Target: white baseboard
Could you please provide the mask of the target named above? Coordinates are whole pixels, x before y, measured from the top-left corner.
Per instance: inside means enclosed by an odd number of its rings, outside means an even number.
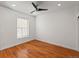
[[[35,39],[30,39],[28,40],[24,40],[26,41],[19,42],[13,45],[10,45],[6,47],[1,48],[0,50],[2,50],[13,47],[20,44],[33,40]],[[54,43],[48,41],[37,38],[34,40],[37,40],[42,41],[47,43],[56,45],[62,47],[70,49],[72,49],[64,46],[64,45],[56,43],[52,42]],[[79,51],[79,50],[73,49],[71,50],[74,50]]]
[[[20,44],[33,40],[35,39],[30,39],[25,41],[24,41],[16,43],[17,44],[10,45],[6,47],[0,48],[0,50],[2,50],[13,47]]]
[[[43,40],[39,38],[35,39],[41,41],[42,41],[47,43],[56,45],[62,47],[73,50],[78,51],[79,51],[79,50],[70,48],[65,46],[61,44],[56,43],[52,42],[54,43],[44,40]]]

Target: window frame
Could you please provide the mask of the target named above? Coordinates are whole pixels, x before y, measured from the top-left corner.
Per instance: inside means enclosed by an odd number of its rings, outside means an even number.
[[[21,35],[20,33],[21,37],[18,36],[18,32],[17,33],[17,39],[23,38],[27,37],[25,38],[29,37],[29,32],[30,34],[29,30],[30,32],[29,27],[29,20],[27,18],[23,17],[17,17],[17,24],[18,26],[18,19],[19,19],[27,20],[27,27],[22,27],[17,26],[17,32],[18,30],[18,28],[24,28],[19,30],[21,30]],[[28,34],[24,35],[23,30],[26,28],[27,28],[27,33]]]

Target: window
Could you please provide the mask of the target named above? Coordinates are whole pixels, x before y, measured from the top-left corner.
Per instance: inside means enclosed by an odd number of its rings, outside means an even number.
[[[22,38],[30,36],[29,35],[29,21],[27,19],[21,18],[17,18],[17,38]]]

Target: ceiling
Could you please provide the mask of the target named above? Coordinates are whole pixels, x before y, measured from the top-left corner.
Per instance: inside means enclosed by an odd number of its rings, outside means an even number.
[[[56,10],[59,10],[61,8],[68,8],[76,6],[79,6],[79,1],[59,1],[61,2],[56,1],[2,1],[1,0],[0,5],[14,10],[24,13],[31,15],[34,15],[34,16],[40,13],[44,13]],[[35,12],[32,14],[30,12],[36,9],[32,6],[31,2],[32,3],[33,2],[35,2],[33,3],[40,5],[37,7],[46,8],[49,10],[47,11],[39,12]],[[59,3],[61,3],[61,6],[59,7],[56,5]],[[13,4],[17,5],[14,7],[11,5]]]

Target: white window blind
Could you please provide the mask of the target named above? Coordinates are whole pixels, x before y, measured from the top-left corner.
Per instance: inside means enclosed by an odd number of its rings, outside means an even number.
[[[29,20],[22,18],[17,18],[17,38],[22,38],[30,36],[29,35]]]

